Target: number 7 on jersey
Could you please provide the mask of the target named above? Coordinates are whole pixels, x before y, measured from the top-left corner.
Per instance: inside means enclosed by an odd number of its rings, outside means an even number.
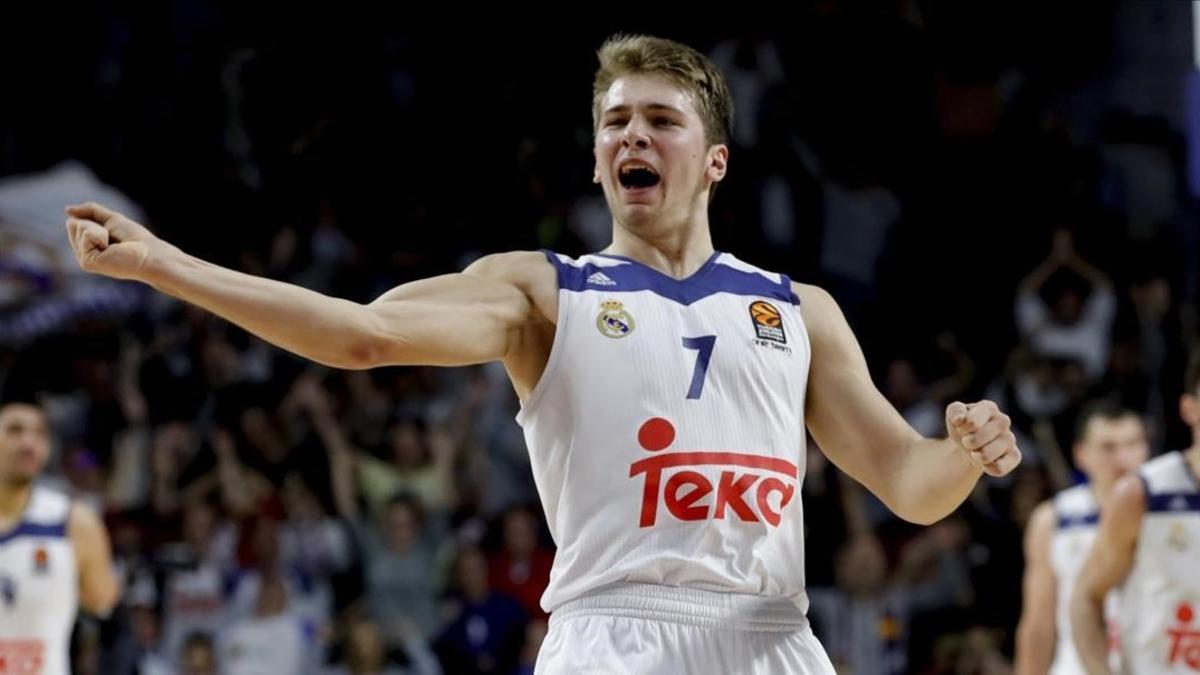
[[[716,335],[707,335],[696,337],[682,337],[683,348],[691,350],[697,350],[697,357],[690,386],[686,399],[699,399],[703,389],[707,368],[715,343]]]

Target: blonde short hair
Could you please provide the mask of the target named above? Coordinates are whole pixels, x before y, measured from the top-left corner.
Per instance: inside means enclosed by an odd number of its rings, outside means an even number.
[[[710,59],[688,46],[670,40],[644,35],[616,35],[609,38],[598,51],[599,65],[595,75],[593,89],[593,121],[595,129],[600,121],[602,99],[616,79],[631,74],[659,74],[671,79],[690,94],[704,126],[707,141],[711,145],[728,143],[731,131],[733,113],[732,98],[723,74]]]

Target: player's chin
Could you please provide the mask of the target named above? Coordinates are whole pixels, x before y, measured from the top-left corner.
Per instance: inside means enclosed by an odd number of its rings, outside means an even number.
[[[621,209],[622,215],[622,221],[629,227],[637,228],[650,226],[658,220],[657,215],[659,211],[656,205],[642,202],[636,202],[623,204]]]
[[[40,468],[36,467],[27,467],[17,466],[10,471],[5,482],[11,485],[22,486],[30,484],[37,478],[40,473]]]

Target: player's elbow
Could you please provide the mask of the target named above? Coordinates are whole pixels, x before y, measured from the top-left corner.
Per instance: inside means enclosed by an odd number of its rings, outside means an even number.
[[[345,370],[365,370],[384,365],[383,351],[379,345],[368,339],[362,339],[350,343],[339,353],[335,359],[325,365]]]
[[[389,334],[382,328],[382,323],[368,306],[360,314],[353,328],[347,331],[334,352],[323,365],[346,370],[364,370],[387,365],[402,365],[401,360],[396,354],[403,341],[395,335]]]
[[[922,526],[930,526],[942,520],[951,514],[958,504],[948,507],[939,500],[930,495],[928,497],[908,496],[901,494],[891,494],[886,496],[879,495],[886,506],[898,517],[908,522]]]

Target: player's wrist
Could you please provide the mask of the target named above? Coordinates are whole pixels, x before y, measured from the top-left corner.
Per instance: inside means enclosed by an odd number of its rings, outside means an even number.
[[[148,243],[146,257],[136,275],[137,280],[152,286],[158,290],[169,293],[174,279],[185,264],[188,257],[180,248],[159,239]]]

